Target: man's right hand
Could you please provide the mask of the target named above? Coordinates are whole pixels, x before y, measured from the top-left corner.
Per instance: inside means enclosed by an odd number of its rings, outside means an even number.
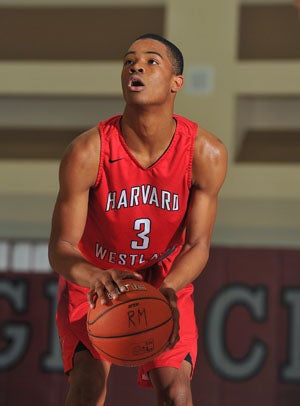
[[[118,296],[118,291],[123,292],[125,291],[125,287],[123,281],[127,279],[142,280],[143,278],[139,273],[126,270],[118,270],[113,268],[106,270],[99,270],[99,272],[95,272],[90,284],[90,291],[88,292],[87,299],[89,304],[91,308],[94,308],[96,303],[96,299],[100,300],[101,304],[106,304],[108,300],[108,294],[112,299],[116,299]]]

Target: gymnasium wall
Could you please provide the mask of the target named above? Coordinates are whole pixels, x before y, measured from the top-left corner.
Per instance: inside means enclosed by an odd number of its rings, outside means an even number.
[[[196,406],[256,405],[273,406],[297,406],[300,398],[300,268],[299,247],[300,241],[299,190],[300,135],[300,14],[292,0],[185,0],[0,0],[0,368],[0,404],[5,406],[43,404],[51,406],[63,404],[67,383],[61,371],[60,352],[54,322],[56,291],[56,275],[52,274],[47,259],[47,244],[53,207],[57,191],[59,160],[68,142],[83,130],[92,126],[100,120],[122,111],[124,105],[120,87],[121,54],[132,39],[146,31],[162,33],[179,46],[185,55],[185,87],[177,97],[176,113],[188,116],[223,139],[229,151],[229,167],[227,179],[221,193],[209,264],[195,284],[196,311],[199,323],[199,354],[193,384]],[[113,368],[107,405],[154,405],[154,393],[136,388],[135,369]]]
[[[300,254],[298,250],[282,249],[233,248],[213,247],[207,267],[195,284],[195,307],[199,330],[199,352],[192,385],[195,406],[227,406],[231,405],[295,406],[299,404],[300,392],[300,271]],[[13,270],[0,273],[1,336],[0,341],[0,404],[6,406],[42,404],[46,406],[62,405],[67,388],[67,381],[62,372],[59,344],[54,321],[57,277],[45,268],[42,273],[32,268],[17,270],[16,264],[12,263]],[[112,368],[106,405],[154,406],[155,402],[153,390],[138,388],[136,382],[136,368],[116,367]],[[32,258],[42,253],[42,246],[31,245]],[[25,246],[12,248],[22,250],[25,259]]]

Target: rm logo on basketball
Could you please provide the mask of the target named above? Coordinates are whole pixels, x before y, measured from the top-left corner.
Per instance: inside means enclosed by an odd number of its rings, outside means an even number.
[[[127,312],[128,318],[128,324],[129,328],[139,328],[142,326],[146,326],[148,325],[147,318],[146,309],[142,307],[138,307],[136,308],[132,308]]]

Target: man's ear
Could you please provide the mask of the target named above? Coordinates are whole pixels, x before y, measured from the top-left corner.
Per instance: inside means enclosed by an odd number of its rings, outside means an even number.
[[[183,87],[184,83],[184,77],[181,75],[177,75],[175,76],[174,77],[173,82],[171,87],[171,91],[174,93],[178,92]]]

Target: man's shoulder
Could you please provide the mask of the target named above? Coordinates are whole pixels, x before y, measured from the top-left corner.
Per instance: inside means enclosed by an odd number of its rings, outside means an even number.
[[[195,141],[199,148],[208,148],[213,147],[217,149],[224,149],[225,147],[221,139],[213,133],[206,129],[202,127],[198,126],[196,137],[196,141]]]
[[[198,127],[197,134],[195,139],[194,150],[194,159],[193,157],[194,164],[201,166],[203,169],[203,166],[214,166],[218,162],[222,161],[227,162],[227,151],[226,147],[220,138],[211,132],[203,128]]]
[[[95,151],[98,151],[100,147],[99,133],[97,127],[93,127],[87,130],[86,130],[74,137],[71,143],[67,147],[63,156],[63,160],[70,160],[82,161],[89,160],[94,157],[96,158]]]
[[[193,178],[194,184],[202,186],[211,183],[215,187],[219,188],[223,182],[226,174],[227,162],[228,157],[227,154],[227,150],[223,142],[215,135],[209,131],[203,128],[198,128],[197,134],[195,142],[193,161]]]

